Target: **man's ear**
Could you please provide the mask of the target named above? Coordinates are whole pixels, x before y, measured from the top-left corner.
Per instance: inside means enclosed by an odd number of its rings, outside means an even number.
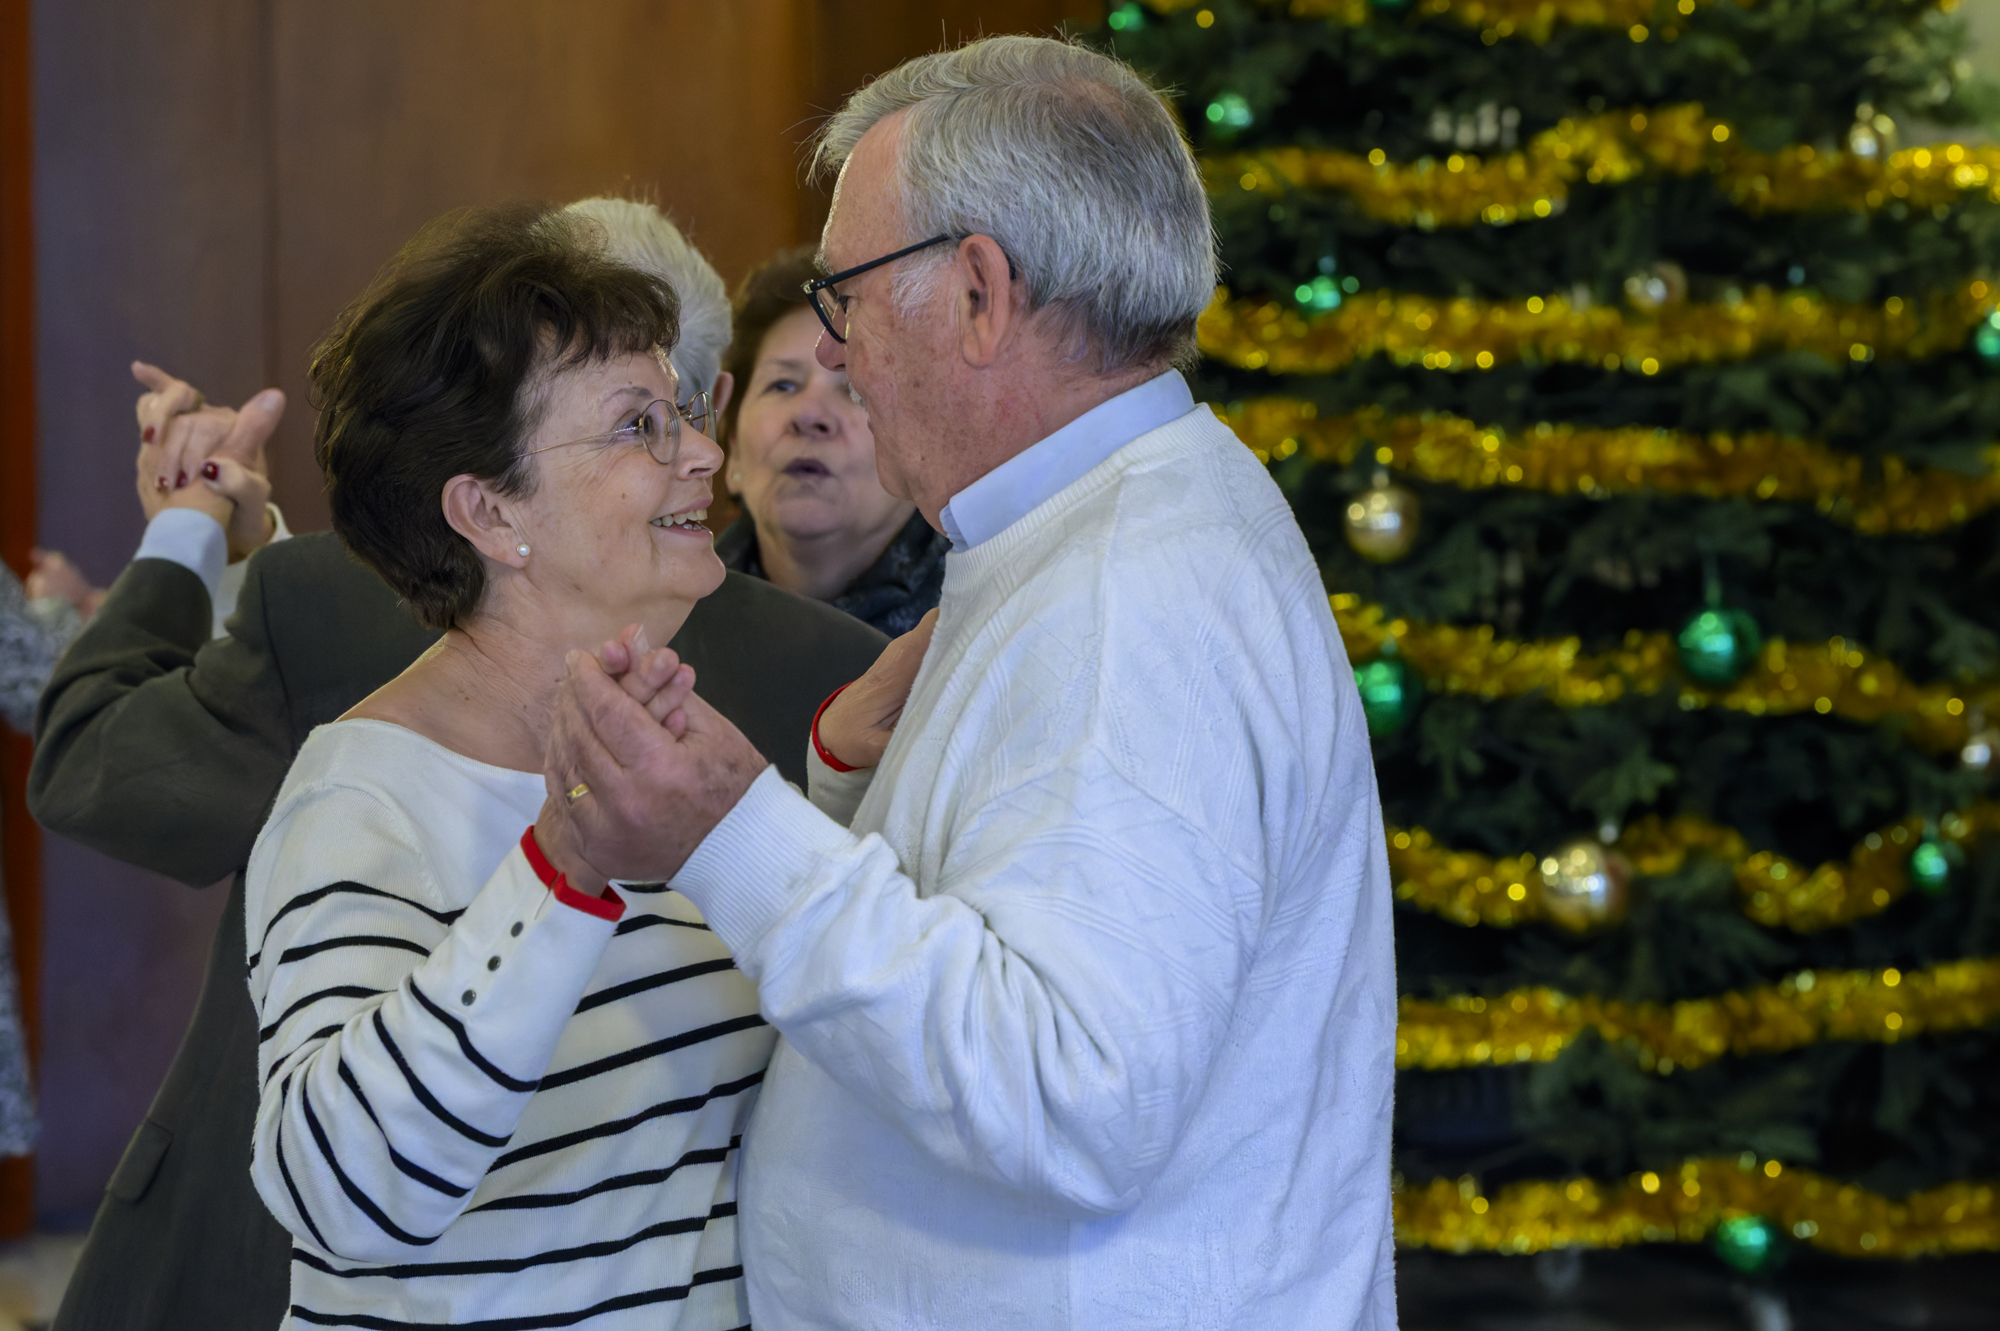
[[[968,364],[978,368],[988,367],[1000,357],[1012,337],[1017,336],[1025,321],[1025,286],[1016,286],[1006,254],[992,237],[976,234],[961,241],[953,261],[960,286],[959,329],[962,355]]]
[[[460,474],[446,481],[441,498],[441,508],[448,525],[467,540],[481,555],[495,562],[518,568],[524,567],[530,558],[518,549],[527,541],[526,535],[515,525],[512,506],[491,493],[487,483],[469,474]]]

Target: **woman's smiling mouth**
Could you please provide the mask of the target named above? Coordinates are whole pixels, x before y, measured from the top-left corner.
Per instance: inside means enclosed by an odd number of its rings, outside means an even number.
[[[649,525],[666,530],[698,530],[708,535],[707,529],[701,525],[707,516],[707,507],[676,513],[652,519]]]

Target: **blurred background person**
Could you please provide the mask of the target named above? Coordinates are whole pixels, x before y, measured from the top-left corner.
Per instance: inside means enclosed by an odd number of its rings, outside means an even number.
[[[692,394],[695,426],[708,434],[731,399],[734,377],[721,366],[732,336],[731,308],[724,282],[711,264],[655,204],[611,196],[597,196],[568,204],[563,212],[591,219],[604,229],[608,254],[617,261],[667,279],[681,301],[681,336],[669,358],[685,388]]]
[[[845,372],[823,369],[813,354],[822,329],[803,292],[804,284],[820,275],[811,245],[783,251],[748,275],[735,298],[735,340],[730,347],[725,376],[739,389],[723,413],[727,491],[740,500],[746,513],[718,537],[716,550],[726,566],[823,601],[894,637],[909,631],[940,599],[949,540],[927,524],[912,503],[889,496],[877,477],[874,442],[865,408],[853,395]]]

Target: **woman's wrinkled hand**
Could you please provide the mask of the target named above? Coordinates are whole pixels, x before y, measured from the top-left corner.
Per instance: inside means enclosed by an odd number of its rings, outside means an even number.
[[[893,640],[864,675],[841,691],[819,716],[817,733],[820,744],[842,763],[854,769],[871,768],[878,764],[896,727],[930,643],[938,612],[934,608],[909,632]]]

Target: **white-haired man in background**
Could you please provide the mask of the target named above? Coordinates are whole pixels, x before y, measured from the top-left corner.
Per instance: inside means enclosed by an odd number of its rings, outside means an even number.
[[[819,160],[841,172],[823,241],[821,364],[846,370],[869,411],[882,481],[953,540],[934,637],[911,634],[821,713],[810,805],[723,721],[695,701],[679,739],[651,719],[591,658],[577,657],[550,752],[551,809],[567,809],[556,862],[583,880],[673,876],[760,986],[764,1013],[783,1035],[745,1142],[740,1223],[753,1318],[760,1328],[1393,1328],[1389,1155],[1395,1011],[1389,882],[1364,718],[1314,562],[1277,487],[1175,372],[1215,283],[1212,231],[1196,162],[1159,96],[1120,62],[1059,41],[1009,36],[909,62],[856,93],[824,129]]]

